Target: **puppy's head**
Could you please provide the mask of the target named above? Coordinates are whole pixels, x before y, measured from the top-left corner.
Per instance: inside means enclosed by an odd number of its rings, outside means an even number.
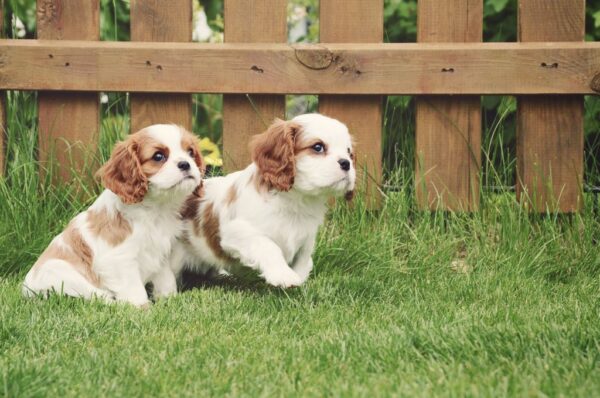
[[[152,125],[131,135],[124,141],[117,144],[113,151],[110,159],[98,172],[104,186],[119,196],[125,204],[140,203],[146,196],[179,195],[187,195],[200,187],[204,165],[198,147],[196,137],[184,129],[174,125]]]
[[[337,120],[318,114],[305,114],[288,121],[276,120],[267,131],[253,138],[253,159],[259,171],[261,183],[269,189],[284,191],[295,190],[304,194],[316,196],[323,195],[337,195],[347,194],[353,191],[356,177],[351,137],[346,126]]]

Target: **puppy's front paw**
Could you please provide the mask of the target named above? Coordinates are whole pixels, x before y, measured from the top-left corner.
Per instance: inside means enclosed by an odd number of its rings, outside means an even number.
[[[281,268],[275,270],[271,270],[268,272],[264,272],[262,276],[263,276],[267,283],[271,285],[276,287],[287,288],[299,286],[303,283],[302,278],[291,269],[286,267],[286,268],[281,267]]]

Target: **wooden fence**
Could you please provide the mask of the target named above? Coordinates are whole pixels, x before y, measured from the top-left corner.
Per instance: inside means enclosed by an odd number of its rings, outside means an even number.
[[[191,128],[191,93],[225,93],[223,109],[223,140],[226,170],[239,169],[249,161],[246,143],[250,136],[264,130],[264,121],[285,115],[285,94],[319,94],[319,111],[345,121],[355,137],[367,194],[376,204],[381,178],[382,95],[403,94],[418,95],[416,124],[416,194],[421,208],[475,211],[479,205],[481,154],[481,119],[480,94],[518,94],[517,193],[532,209],[571,212],[581,209],[583,177],[583,95],[600,93],[600,42],[584,42],[585,0],[519,0],[519,43],[482,43],[483,0],[418,0],[418,44],[383,44],[383,0],[320,0],[321,45],[287,45],[286,0],[224,0],[225,44],[192,44],[192,0],[156,0],[131,0],[131,42],[99,42],[99,0],[37,0],[37,40],[0,40],[0,90],[39,90],[40,157],[43,161],[50,145],[60,146],[58,138],[95,145],[99,128],[99,91],[131,91],[131,129],[157,122],[173,122]],[[245,94],[253,94],[251,104]]]

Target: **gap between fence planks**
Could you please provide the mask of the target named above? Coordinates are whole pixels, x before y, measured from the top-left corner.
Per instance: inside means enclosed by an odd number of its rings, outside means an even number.
[[[158,0],[132,0],[130,9],[131,23],[131,41],[163,42],[190,42],[192,38],[192,0],[170,0],[168,8]],[[149,125],[160,123],[174,123],[182,126],[191,131],[192,127],[192,98],[190,94],[183,94],[131,93],[131,132],[137,131]],[[155,65],[149,60],[148,68],[158,68],[159,64]],[[182,80],[183,76],[177,76],[174,84]]]
[[[270,125],[275,118],[285,119],[285,96],[279,95],[257,95],[247,96],[243,90],[241,95],[223,95],[223,128],[224,168],[226,172],[238,170],[247,166],[251,161],[248,145],[252,136],[262,132]],[[225,0],[224,9],[224,39],[226,43],[287,43],[287,0]],[[240,79],[237,75],[234,79]]]
[[[584,149],[583,98],[578,96],[562,97],[546,96],[544,97],[522,97],[518,98],[517,131],[517,169],[518,173],[517,194],[521,201],[533,211],[542,212],[548,211],[575,212],[582,208],[583,169]],[[583,42],[585,38],[585,0],[519,0],[519,41],[524,42],[565,41]],[[596,68],[596,72],[600,72],[600,68]],[[552,65],[550,59],[547,64]]]
[[[357,189],[365,194],[367,205],[372,208],[379,206],[381,198],[380,191],[382,172],[382,148],[381,144],[382,128],[382,96],[319,96],[319,112],[340,120],[347,125],[355,141],[355,155],[357,174]],[[342,7],[339,1],[331,0],[320,0],[320,41],[328,43],[348,42],[359,43],[379,43],[383,41],[383,0],[375,0],[367,2],[360,0],[346,0]],[[336,66],[336,74],[341,75],[348,74],[357,77],[369,72],[363,69],[366,65],[348,59],[344,61],[342,57],[342,63]]]
[[[21,40],[1,40],[0,47],[0,88],[22,90],[71,90],[212,93],[343,94],[600,94],[600,42],[558,43],[376,44],[328,44],[308,45],[258,44],[145,43]]]
[[[415,178],[417,202],[421,209],[475,211],[479,205],[479,171],[481,163],[481,102],[479,96],[444,97],[438,96],[417,97],[416,110],[416,173]],[[481,42],[483,38],[483,0],[447,0],[443,2],[435,0],[418,0],[418,42]],[[449,66],[446,73],[456,73],[456,69],[452,72]]]
[[[51,160],[56,160],[57,172],[53,174],[63,182],[79,174],[85,164],[93,160],[93,154],[88,148],[96,148],[99,131],[99,100],[98,93],[80,92],[38,92],[39,156],[42,170],[54,164]],[[76,0],[63,0],[59,1],[37,1],[37,35],[39,39],[54,40],[99,40],[99,0],[90,0],[83,2]],[[66,68],[70,66],[69,60],[64,62]],[[45,54],[45,58],[52,60],[50,54]],[[45,78],[45,73],[41,72],[41,78]],[[68,78],[67,74],[62,78]]]

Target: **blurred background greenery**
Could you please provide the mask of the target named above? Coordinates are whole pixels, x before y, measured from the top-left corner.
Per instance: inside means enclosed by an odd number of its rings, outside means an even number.
[[[484,186],[513,186],[515,178],[516,98],[508,96],[483,96],[482,100],[483,114],[483,172]],[[390,96],[385,99],[384,136],[384,163],[387,176],[391,170],[403,169],[401,178],[411,179],[414,160],[414,98],[406,96]],[[194,118],[194,131],[206,140],[206,153],[219,158],[221,153],[214,150],[214,144],[221,147],[222,115],[222,95],[198,94],[193,96]],[[508,42],[517,40],[517,0],[484,0],[484,42]],[[417,0],[384,0],[385,42],[416,42]],[[319,42],[318,0],[288,0],[289,42]],[[589,185],[600,185],[600,102],[599,97],[586,97],[585,141],[586,145],[586,180]],[[194,0],[194,41],[223,42],[223,0]],[[101,0],[101,40],[129,40],[129,0]],[[5,0],[5,24],[8,28],[8,36],[14,38],[35,38],[35,0]],[[103,123],[124,130],[128,130],[128,95],[121,93],[102,93]],[[587,0],[586,25],[586,41],[600,41],[600,0]],[[317,96],[287,96],[288,117],[301,113],[318,110],[318,100]],[[217,158],[213,164],[218,166],[221,161]],[[35,95],[30,95],[31,101],[35,101]]]

